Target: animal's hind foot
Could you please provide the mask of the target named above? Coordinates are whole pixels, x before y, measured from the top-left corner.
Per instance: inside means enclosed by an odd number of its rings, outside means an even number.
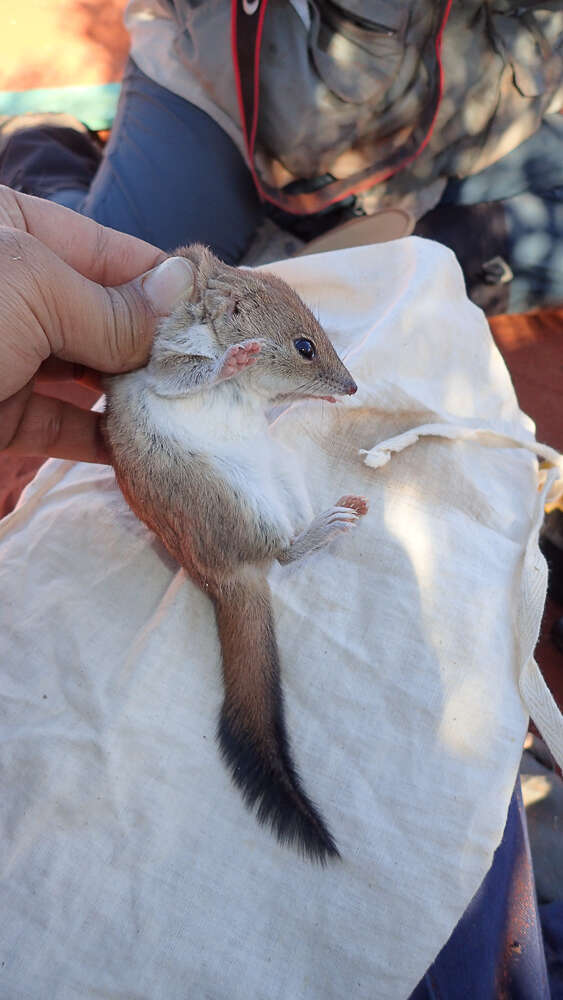
[[[355,511],[358,516],[363,516],[368,513],[369,506],[367,498],[362,496],[352,495],[345,495],[338,500],[336,506],[339,507],[349,508]]]
[[[307,553],[323,547],[339,534],[347,531],[356,524],[360,517],[367,513],[368,505],[366,498],[349,495],[340,499],[336,505],[316,516],[307,529],[297,536],[287,548],[277,556],[278,561],[283,564],[291,562],[303,557]]]

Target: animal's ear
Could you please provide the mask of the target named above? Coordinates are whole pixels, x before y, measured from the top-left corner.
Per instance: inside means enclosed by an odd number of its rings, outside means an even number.
[[[240,298],[233,289],[231,289],[225,305],[225,316],[229,319],[231,319],[239,313],[239,304]]]
[[[237,313],[238,309],[239,297],[235,290],[229,282],[221,280],[213,280],[208,283],[204,296],[205,312],[212,320],[225,319],[230,319]]]
[[[209,279],[215,272],[220,263],[216,257],[202,244],[193,244],[185,246],[180,246],[173,252],[171,256],[181,256],[191,265],[193,279],[191,291],[188,297],[190,302],[197,306],[203,305],[205,294]]]

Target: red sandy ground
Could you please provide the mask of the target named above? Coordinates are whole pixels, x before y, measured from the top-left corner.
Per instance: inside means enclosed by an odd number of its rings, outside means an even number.
[[[122,16],[127,0],[0,0],[0,91],[22,91],[30,89],[77,85],[90,85],[115,82],[120,79],[128,51],[128,35],[123,25]]]
[[[545,310],[521,316],[500,316],[491,320],[491,328],[511,374],[521,409],[535,419],[538,440],[563,452],[563,308],[556,310]],[[563,711],[563,654],[556,649],[549,637],[550,630],[556,619],[563,615],[563,607],[547,601],[540,638],[536,651],[536,658],[559,706]]]

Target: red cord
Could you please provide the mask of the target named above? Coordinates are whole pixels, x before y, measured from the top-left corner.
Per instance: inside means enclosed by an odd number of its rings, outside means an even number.
[[[258,123],[260,50],[267,0],[262,0],[256,39],[254,67],[254,102],[252,126],[250,136],[248,134],[244,108],[236,39],[237,13],[237,0],[232,0],[231,41],[236,87],[242,125],[250,170],[258,193],[262,200],[266,200],[287,211],[286,205],[265,192],[256,171],[254,163],[254,149]],[[323,208],[342,200],[351,195],[365,191],[389,178],[412,163],[427,146],[432,136],[443,97],[445,81],[442,59],[442,45],[444,32],[451,10],[453,0],[448,0],[436,38],[435,49],[438,68],[438,97],[435,110],[427,132],[423,140],[415,152],[394,167],[382,170],[338,193],[334,198],[323,202]]]
[[[237,12],[238,4],[237,0],[232,0],[231,7],[231,45],[233,64],[235,72],[235,82],[240,115],[249,168],[257,191],[262,200],[268,200],[263,189],[254,164],[254,148],[258,123],[260,50],[265,12],[268,0],[262,0],[257,31],[254,66],[254,87],[255,97],[251,135],[248,134],[247,125],[242,91],[242,87],[237,45]]]
[[[262,36],[267,0],[262,0],[257,31],[255,55],[254,78],[254,88],[255,96],[254,111],[251,136],[250,139],[250,152],[253,159],[258,121],[259,99],[259,88],[260,54],[261,50]]]
[[[242,128],[247,152],[249,147],[244,109],[240,71],[237,46],[236,42],[237,34],[237,0],[232,0],[231,5],[231,47],[232,57],[235,74],[235,83],[236,89]]]

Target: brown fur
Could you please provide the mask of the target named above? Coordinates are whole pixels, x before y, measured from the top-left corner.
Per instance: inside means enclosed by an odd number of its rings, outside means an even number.
[[[354,392],[356,387],[318,322],[293,291],[277,277],[226,267],[200,246],[178,250],[194,265],[192,292],[159,327],[146,371],[108,379],[105,433],[120,487],[132,510],[152,529],[193,580],[213,600],[221,645],[225,697],[218,731],[222,753],[249,806],[256,806],[259,820],[270,824],[280,840],[294,843],[311,857],[322,861],[338,852],[324,822],[306,795],[293,766],[285,728],[278,656],[266,572],[273,559],[287,561],[324,542],[367,510],[364,500],[349,495],[330,516],[336,525],[314,522],[314,532],[303,532],[294,546],[284,520],[254,498],[248,476],[233,480],[205,436],[206,415],[217,405],[226,423],[217,425],[224,452],[230,423],[244,416],[247,399],[268,402],[286,398]],[[252,341],[259,342],[259,351],[246,368],[226,382],[217,381],[230,347]],[[178,425],[174,399],[208,400],[210,409],[195,410],[187,444],[181,440],[183,415]],[[296,337],[315,342],[314,362],[303,358],[295,348]],[[289,479],[281,492],[292,518],[299,516],[299,497],[284,494],[291,484]],[[154,420],[157,402],[172,421],[170,434]],[[263,448],[264,433],[258,425],[257,447]],[[252,462],[252,438],[247,452]],[[238,446],[235,433],[234,457]]]

